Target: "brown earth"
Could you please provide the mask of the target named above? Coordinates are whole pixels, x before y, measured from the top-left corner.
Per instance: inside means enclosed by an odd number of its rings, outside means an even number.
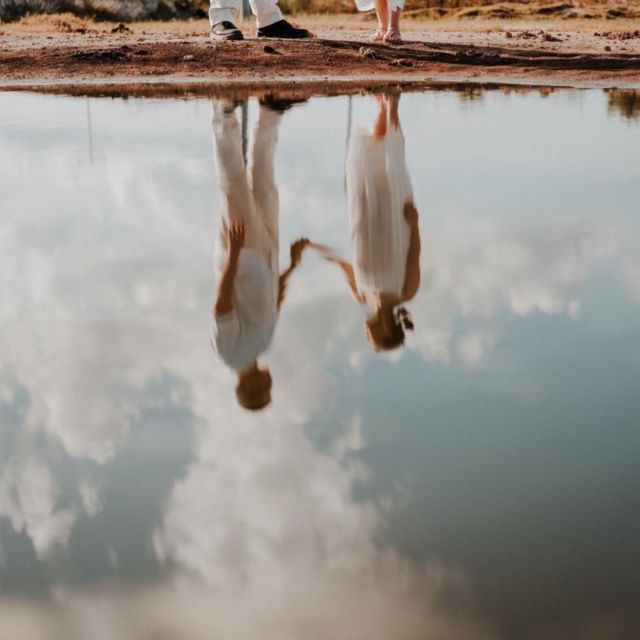
[[[68,17],[28,20],[10,26],[0,25],[0,89],[78,84],[95,86],[102,85],[165,83],[187,85],[231,85],[257,88],[276,82],[279,86],[301,84],[376,86],[392,81],[417,86],[440,81],[622,87],[640,87],[640,31],[630,22],[610,22],[569,25],[561,22],[535,23],[454,23],[404,21],[405,46],[395,47],[367,42],[371,24],[356,17],[341,16],[324,19],[303,17],[296,22],[310,26],[317,36],[311,40],[294,42],[248,38],[244,42],[210,43],[207,22],[167,23],[141,23],[129,26],[87,22]],[[248,37],[254,29],[248,21],[243,27]]]

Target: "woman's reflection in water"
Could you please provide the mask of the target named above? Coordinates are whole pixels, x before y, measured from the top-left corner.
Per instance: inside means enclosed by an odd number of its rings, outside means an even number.
[[[346,166],[349,217],[353,255],[353,265],[340,259],[328,247],[313,244],[327,259],[340,267],[355,298],[372,311],[366,321],[366,335],[376,351],[387,351],[403,346],[405,339],[405,331],[413,329],[411,318],[403,304],[414,297],[420,285],[420,240],[417,211],[413,201],[413,192],[405,160],[405,145],[398,114],[399,95],[377,95],[378,113],[373,130],[358,132],[351,138]]]
[[[272,377],[267,367],[258,367],[257,359],[271,343],[288,279],[298,264],[309,240],[301,239],[291,245],[289,267],[280,275],[278,271],[278,232],[279,198],[274,176],[274,155],[281,115],[290,103],[268,98],[261,101],[248,168],[244,162],[241,129],[235,114],[234,104],[214,99],[212,120],[216,161],[223,208],[215,263],[218,287],[212,313],[211,344],[222,360],[237,373],[236,397],[245,409],[259,410],[271,402]]]

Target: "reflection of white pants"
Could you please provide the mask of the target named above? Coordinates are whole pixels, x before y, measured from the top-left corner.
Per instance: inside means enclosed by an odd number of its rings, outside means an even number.
[[[224,21],[235,23],[239,17],[241,0],[210,0],[210,13],[209,11],[210,22],[212,26]],[[282,19],[282,14],[276,0],[249,0],[251,8],[257,19],[257,27],[260,28],[268,26]]]
[[[261,106],[249,158],[249,166],[245,167],[242,149],[242,136],[241,129],[234,111],[229,109],[225,110],[226,101],[214,100],[212,120],[219,185],[223,202],[221,242],[226,246],[225,229],[232,221],[241,220],[245,225],[245,246],[267,256],[278,251],[278,225],[279,199],[274,173],[274,155],[281,115]]]

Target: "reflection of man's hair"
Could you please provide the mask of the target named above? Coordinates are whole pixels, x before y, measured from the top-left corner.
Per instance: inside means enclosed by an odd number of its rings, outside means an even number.
[[[404,306],[399,306],[394,308],[393,321],[390,332],[382,333],[378,331],[379,324],[377,316],[373,316],[367,319],[366,323],[369,329],[369,334],[373,345],[376,351],[390,351],[403,346],[405,342],[406,330],[414,330],[414,325],[409,312]]]
[[[247,410],[255,411],[263,409],[270,404],[271,400],[272,379],[269,371],[259,371],[257,376],[249,379],[245,378],[239,380],[235,390],[237,399],[240,405]]]

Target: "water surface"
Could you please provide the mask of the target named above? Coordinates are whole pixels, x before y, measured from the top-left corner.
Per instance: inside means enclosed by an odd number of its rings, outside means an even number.
[[[402,348],[378,354],[365,336],[366,311],[351,295],[340,270],[309,249],[290,279],[270,347],[259,359],[273,376],[272,403],[261,412],[248,412],[236,402],[234,375],[210,348],[211,312],[217,289],[213,257],[223,209],[212,132],[213,101],[83,99],[22,94],[0,94],[1,187],[0,236],[0,628],[13,630],[15,639],[206,638],[456,639],[634,638],[640,621],[639,417],[640,413],[640,123],[629,96],[598,91],[439,91],[402,95],[399,110],[421,239],[419,291],[406,305],[415,325]],[[278,197],[280,270],[289,263],[289,245],[301,236],[325,245],[347,261],[351,259],[346,161],[350,139],[374,126],[380,105],[370,96],[312,98],[276,115],[278,138],[273,154]],[[253,134],[264,108],[254,97],[235,110],[250,167]]]

